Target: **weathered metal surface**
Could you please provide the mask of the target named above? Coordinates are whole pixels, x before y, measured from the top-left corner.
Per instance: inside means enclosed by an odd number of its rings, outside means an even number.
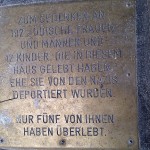
[[[0,147],[10,147],[59,148],[64,147],[69,148],[93,148],[138,149],[137,111],[136,74],[136,66],[135,59],[136,55],[135,28],[135,5],[134,0],[127,1],[123,0],[117,0],[111,1],[102,1],[65,3],[34,5],[29,6],[3,7],[0,8],[0,49],[1,53],[0,60],[0,75],[1,79],[0,96],[0,134],[1,142]]]

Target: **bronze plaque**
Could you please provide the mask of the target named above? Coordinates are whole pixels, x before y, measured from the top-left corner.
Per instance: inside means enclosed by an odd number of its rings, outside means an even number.
[[[95,148],[134,149],[138,149],[137,115],[136,86],[136,66],[135,13],[135,0],[101,0],[97,1],[84,1],[38,4],[22,6],[0,7],[0,106],[0,148],[19,147],[26,148],[30,147],[35,148]]]

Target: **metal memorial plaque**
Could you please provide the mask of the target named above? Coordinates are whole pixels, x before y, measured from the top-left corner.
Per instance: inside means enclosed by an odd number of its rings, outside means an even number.
[[[30,148],[80,148],[127,149],[138,149],[137,110],[136,73],[136,51],[135,28],[135,0],[100,0],[98,1],[83,1],[69,2],[49,3],[3,7],[0,8],[0,148],[6,148],[15,147]]]

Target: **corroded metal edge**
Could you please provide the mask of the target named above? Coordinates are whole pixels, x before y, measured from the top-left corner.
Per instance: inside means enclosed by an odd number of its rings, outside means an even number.
[[[52,3],[67,2],[78,2],[87,1],[91,1],[89,0],[0,0],[0,7],[7,6],[11,6],[26,5],[37,4],[48,3]]]
[[[33,4],[38,3],[53,2],[59,2],[66,1],[66,2],[71,0],[0,0],[0,6],[7,6],[20,5]]]

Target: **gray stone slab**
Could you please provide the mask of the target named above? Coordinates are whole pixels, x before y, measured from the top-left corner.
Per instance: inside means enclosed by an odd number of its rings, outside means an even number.
[[[141,150],[149,150],[150,148],[150,0],[138,0],[137,3],[137,47],[137,51],[138,77],[138,95],[139,113],[139,124],[140,146]]]

